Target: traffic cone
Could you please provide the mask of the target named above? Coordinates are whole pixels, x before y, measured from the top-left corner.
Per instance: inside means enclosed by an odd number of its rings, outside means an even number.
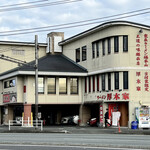
[[[118,119],[118,132],[121,133],[120,124]]]

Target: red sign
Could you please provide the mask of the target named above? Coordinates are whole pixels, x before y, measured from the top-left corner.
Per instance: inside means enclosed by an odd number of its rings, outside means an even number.
[[[117,93],[113,94],[111,93],[107,93],[107,95],[103,95],[97,96],[97,100],[101,100],[99,99],[104,100],[129,100],[129,93],[121,93],[123,94]]]
[[[136,40],[136,65],[140,65],[140,61],[141,59],[140,58],[141,54],[140,51],[141,53],[140,44],[141,44],[140,37],[141,36],[137,35]]]
[[[141,78],[141,72],[136,72],[136,78],[137,76],[136,83],[136,91],[141,91],[141,81],[140,76]]]
[[[148,72],[145,72],[144,77],[145,82],[144,87],[146,92],[147,91],[148,93],[149,89],[149,82],[148,78],[149,80]]]
[[[12,103],[17,102],[17,94],[15,93],[7,93],[9,94],[4,94],[3,97],[3,103]]]
[[[144,34],[144,43],[145,47],[144,54],[144,67],[148,67],[148,51],[147,46],[148,38],[148,34]]]
[[[100,104],[100,111],[99,109],[100,117],[100,123],[103,123],[103,106],[104,105]]]

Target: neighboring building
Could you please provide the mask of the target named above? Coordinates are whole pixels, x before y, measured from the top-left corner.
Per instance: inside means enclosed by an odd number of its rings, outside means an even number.
[[[121,111],[120,126],[130,126],[130,123],[135,120],[135,108],[137,107],[150,105],[150,95],[149,80],[150,70],[149,63],[150,35],[149,26],[125,21],[115,21],[102,24],[65,40],[64,41],[63,33],[55,33],[55,32],[48,34],[48,44],[40,44],[39,73],[39,112],[41,113],[42,119],[46,120],[47,125],[60,123],[62,117],[67,116],[76,115],[80,115],[80,125],[85,125],[88,120],[92,117],[96,117],[102,126],[104,122],[104,115],[107,107],[109,111],[110,118],[112,118],[112,112]],[[8,123],[8,119],[13,119],[18,116],[22,116],[23,111],[29,118],[32,111],[34,115],[35,100],[34,95],[35,84],[34,77],[35,73],[32,67],[25,66],[14,68],[17,66],[7,61],[8,70],[5,64],[6,60],[1,60],[0,68],[1,100],[2,123]],[[4,55],[12,57],[16,54],[19,54],[14,58],[23,60],[28,62],[32,61],[29,65],[34,65],[34,44],[20,43],[7,42],[0,42],[1,46],[4,50],[12,48]],[[13,51],[16,46],[21,48]]]

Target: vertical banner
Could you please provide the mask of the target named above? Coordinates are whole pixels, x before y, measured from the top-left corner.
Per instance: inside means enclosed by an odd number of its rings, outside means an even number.
[[[99,109],[99,115],[100,113],[99,117],[100,115],[100,120],[99,118],[100,122],[100,126],[103,126],[103,106],[101,102]]]

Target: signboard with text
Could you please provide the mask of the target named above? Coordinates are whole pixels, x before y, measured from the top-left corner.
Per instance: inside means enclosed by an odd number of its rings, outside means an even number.
[[[17,102],[17,94],[15,93],[5,93],[7,94],[3,94],[3,103],[13,103]]]
[[[142,35],[144,34],[139,35],[139,33],[136,37],[136,49],[135,53],[136,57],[136,66],[147,67],[149,67],[148,61],[149,63],[148,48],[149,43],[150,45],[149,41],[150,43],[149,39],[148,34],[146,34]],[[144,85],[144,89],[143,90],[147,92],[149,92],[149,76],[147,71],[144,72],[144,73],[140,71],[136,71],[136,91],[140,92],[143,89],[141,89]],[[144,44],[144,47],[141,48],[141,44],[143,46]],[[142,53],[143,52],[145,53]]]
[[[108,93],[104,94],[106,93],[102,94],[101,94],[97,96],[97,100],[108,100],[106,101],[117,100],[115,101],[120,100],[126,100],[124,101],[129,100],[129,93],[123,92],[125,93],[119,93],[115,92],[117,93]]]

